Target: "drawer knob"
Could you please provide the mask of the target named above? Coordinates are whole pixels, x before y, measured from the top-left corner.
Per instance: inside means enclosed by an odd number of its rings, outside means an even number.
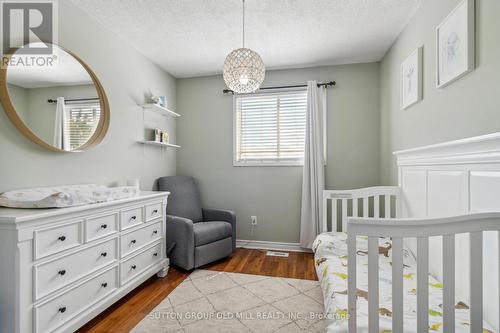
[[[131,268],[134,270],[137,268],[136,265],[132,265]]]
[[[152,214],[157,214],[158,213],[158,209],[154,209],[152,212]]]
[[[66,307],[64,306],[62,307],[60,307],[58,311],[61,313],[67,312],[66,311]]]
[[[101,255],[102,257],[106,257],[107,256],[107,252],[102,252]]]
[[[159,231],[155,230],[154,229],[153,234],[157,234],[158,232]]]
[[[66,238],[63,234],[63,236],[58,237],[58,240],[63,241],[67,240],[66,239]]]
[[[105,282],[100,285],[104,288],[106,288],[108,284]]]
[[[134,220],[138,219],[137,218],[136,216],[133,216],[129,219]]]
[[[66,271],[64,270],[60,270],[59,269],[58,274],[62,276],[66,274]]]
[[[131,243],[135,244],[136,242],[136,240],[134,239],[130,241],[132,242]]]
[[[107,228],[107,224],[102,224],[101,227],[102,229],[106,229]]]
[[[158,253],[154,253],[153,256],[158,256]]]

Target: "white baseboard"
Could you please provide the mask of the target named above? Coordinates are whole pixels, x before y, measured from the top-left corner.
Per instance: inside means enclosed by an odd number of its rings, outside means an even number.
[[[266,241],[248,240],[237,240],[236,245],[238,248],[257,249],[274,250],[296,252],[303,252],[312,253],[313,250],[300,247],[299,243],[275,242]]]

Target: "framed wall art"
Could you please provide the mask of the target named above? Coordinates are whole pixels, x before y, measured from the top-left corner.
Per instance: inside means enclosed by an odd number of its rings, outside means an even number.
[[[437,87],[441,88],[457,80],[473,70],[475,65],[475,0],[463,0],[444,20],[436,29],[437,57]]]
[[[400,90],[401,98],[401,109],[405,109],[422,100],[422,70],[423,47],[419,47],[402,63],[400,77],[401,86]]]

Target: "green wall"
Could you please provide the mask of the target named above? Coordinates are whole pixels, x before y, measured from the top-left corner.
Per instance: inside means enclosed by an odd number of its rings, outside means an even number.
[[[204,206],[231,209],[236,211],[238,219],[237,239],[252,239],[264,241],[298,242],[300,226],[300,205],[302,178],[302,167],[233,167],[233,98],[221,93],[225,85],[222,76],[182,79],[177,80],[177,98],[178,110],[182,115],[178,122],[178,142],[182,147],[178,154],[178,174],[192,175],[199,181]],[[264,86],[302,84],[311,79],[322,81],[337,80],[337,87],[327,89],[328,115],[328,161],[326,171],[326,187],[332,189],[352,188],[377,185],[379,181],[379,64],[365,64],[273,71],[267,71]],[[258,216],[258,224],[252,235],[250,225],[250,215]]]
[[[11,124],[4,113],[0,111],[0,153],[2,164],[0,191],[24,187],[90,182],[112,184],[131,178],[140,178],[144,189],[151,189],[158,177],[177,173],[191,175],[198,179],[205,206],[234,209],[238,216],[238,238],[287,242],[297,242],[299,238],[300,202],[302,168],[298,167],[233,167],[232,162],[232,97],[221,93],[225,86],[221,76],[214,76],[176,80],[68,1],[60,3],[59,40],[61,45],[76,53],[93,68],[107,92],[111,108],[111,128],[102,144],[88,152],[77,154],[57,154],[46,151],[28,141]],[[426,0],[380,63],[360,64],[300,69],[268,71],[264,85],[304,83],[309,79],[323,81],[336,80],[339,85],[328,90],[328,164],[326,170],[326,187],[331,190],[395,183],[397,178],[393,151],[437,142],[500,131],[500,114],[496,99],[500,89],[500,45],[498,41],[500,1],[477,0],[477,68],[465,77],[443,89],[435,89],[435,28],[460,0]],[[183,115],[177,122],[177,141],[182,147],[177,154],[174,150],[162,151],[154,147],[143,147],[135,142],[144,138],[144,128],[162,127],[170,131],[172,142],[176,139],[175,120],[144,112],[138,106],[149,93],[168,96],[170,107]],[[424,100],[406,110],[399,109],[399,72],[402,61],[416,48],[424,44]],[[257,215],[259,224],[252,235],[249,222],[250,215]]]
[[[144,127],[161,127],[169,130],[175,143],[175,120],[147,112],[144,116],[142,109],[137,105],[145,102],[145,95],[151,93],[168,96],[170,106],[175,109],[176,83],[174,78],[147,59],[130,45],[106,29],[69,1],[59,1],[59,44],[82,58],[95,72],[107,93],[111,109],[111,121],[108,134],[100,145],[84,153],[56,153],[45,150],[25,139],[11,123],[0,106],[0,157],[1,163],[0,184],[0,192],[12,189],[41,186],[83,183],[97,183],[107,185],[124,183],[127,179],[140,178],[143,189],[153,189],[155,180],[162,176],[175,174],[176,170],[175,150],[164,152],[156,147],[144,147],[136,141],[144,139]]]
[[[397,180],[397,168],[391,152],[398,150],[500,131],[500,111],[498,100],[500,89],[500,44],[499,40],[500,26],[500,0],[476,0],[476,53],[477,65],[475,70],[461,79],[442,89],[436,89],[436,62],[435,29],[450,12],[459,4],[461,0],[426,0],[381,62],[380,73],[381,96],[380,100],[381,120],[381,180],[383,184],[395,184]],[[424,45],[423,101],[405,110],[400,110],[399,81],[400,66],[406,57],[420,45]]]

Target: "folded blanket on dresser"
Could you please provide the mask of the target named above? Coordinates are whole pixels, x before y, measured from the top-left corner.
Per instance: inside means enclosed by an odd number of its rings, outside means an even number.
[[[313,250],[315,254],[315,267],[320,283],[324,298],[325,313],[328,318],[326,332],[348,332],[347,297],[347,234],[338,232],[320,234],[316,239],[313,245]],[[380,332],[391,332],[392,324],[392,285],[391,250],[392,246],[390,238],[379,238],[379,314]],[[357,318],[358,332],[368,332],[368,237],[357,237]],[[416,332],[417,315],[416,292],[416,261],[410,251],[404,249],[404,332]],[[442,284],[429,274],[429,331],[442,331]],[[469,332],[469,307],[462,300],[457,300],[455,309],[456,323],[456,332]],[[493,332],[486,322],[484,332]]]
[[[81,185],[72,185],[14,190],[0,194],[0,206],[14,208],[24,208],[28,209],[41,208],[62,208],[124,199],[137,196],[140,192],[138,188],[132,186],[114,187],[109,187],[93,184],[85,184]]]

